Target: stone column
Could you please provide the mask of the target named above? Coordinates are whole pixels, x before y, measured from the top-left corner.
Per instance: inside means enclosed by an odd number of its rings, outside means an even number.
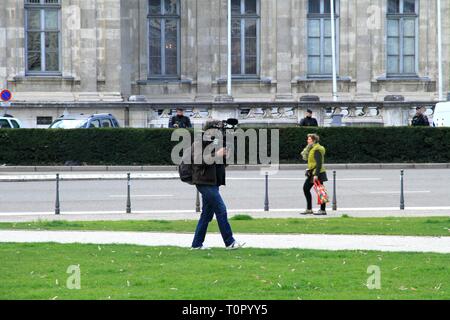
[[[286,100],[288,101],[293,100],[291,85],[292,77],[292,71],[291,28],[291,0],[277,0],[276,4],[277,24],[276,22],[277,36],[276,44],[277,50],[277,91],[276,100]]]
[[[6,64],[0,66],[6,66],[6,81],[10,80],[15,76],[25,76],[24,45],[24,0],[7,0],[2,5],[4,11],[5,19],[4,24],[6,31],[4,34],[6,42],[2,45],[6,48],[5,58],[6,56]]]
[[[92,93],[97,92],[97,50],[96,17],[96,1],[84,0],[79,0],[80,6],[80,15],[81,19],[80,30],[80,68],[81,92],[88,93]]]
[[[196,101],[201,101],[208,102],[212,101],[212,84],[211,86],[212,78],[211,68],[212,62],[212,52],[211,48],[213,40],[211,33],[212,15],[216,15],[212,10],[212,0],[197,0],[197,46],[198,50],[197,59],[197,92]]]
[[[371,31],[372,55],[371,59],[372,73],[371,75],[373,79],[387,75],[386,74],[386,48],[385,33],[386,5],[386,1],[382,0],[372,0],[373,8],[378,8],[381,19],[381,25],[374,25]],[[378,100],[383,100],[384,97],[383,92],[377,92]]]
[[[371,1],[355,1],[356,10],[353,16],[356,22],[356,37],[355,48],[356,52],[355,56],[356,64],[356,95],[355,100],[366,101],[372,100],[371,87],[371,67],[373,62],[368,22],[368,12]]]
[[[131,92],[130,84],[131,80],[131,65],[132,61],[128,60],[122,60],[122,52],[123,50],[128,59],[131,59],[132,43],[125,40],[131,40],[129,36],[130,32],[130,5],[136,1],[103,0],[105,11],[104,16],[105,22],[104,24],[105,28],[104,32],[105,42],[105,91],[120,95],[122,86],[128,96]],[[121,44],[121,26],[124,32],[128,31],[128,38],[124,38],[125,42]],[[123,6],[126,13],[121,20],[121,6]],[[126,70],[122,75],[122,66]]]
[[[0,89],[5,88],[6,88],[7,82],[6,80],[7,76],[7,67],[6,69],[7,63],[7,52],[6,23],[6,9],[4,6],[0,6]]]

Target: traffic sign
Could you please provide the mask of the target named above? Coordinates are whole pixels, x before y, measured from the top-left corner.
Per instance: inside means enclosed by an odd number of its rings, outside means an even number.
[[[11,100],[12,99],[12,95],[11,91],[10,91],[6,89],[4,90],[2,90],[0,94],[0,98],[2,101],[7,102]]]

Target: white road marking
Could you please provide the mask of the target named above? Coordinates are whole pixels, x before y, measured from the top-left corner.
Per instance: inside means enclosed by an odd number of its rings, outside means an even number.
[[[400,194],[400,191],[379,191],[377,192],[370,192],[370,194]],[[406,191],[403,193],[408,194],[418,194],[431,193],[431,191]]]
[[[174,197],[174,195],[131,195],[132,198],[139,198],[137,197],[146,198],[146,197],[153,198],[165,198]],[[115,198],[125,198],[128,196],[126,195],[111,195],[108,197]]]
[[[399,209],[399,207],[374,207],[372,208],[339,208],[337,213],[360,212],[396,212],[401,213],[406,212]],[[124,214],[125,210],[121,211],[66,211],[62,211],[60,215],[101,215]],[[194,210],[148,210],[146,211],[133,211],[133,214],[195,214]],[[54,215],[54,212],[2,212],[0,216],[37,216]],[[407,207],[405,211],[449,211],[450,216],[450,206],[444,207]],[[264,209],[232,209],[227,212],[235,214],[256,213],[264,213]],[[303,208],[298,208],[294,209],[271,209],[269,213],[298,213],[305,209]]]
[[[339,178],[335,180],[337,181],[380,181],[383,179],[381,178]],[[270,177],[269,180],[291,181],[304,181],[306,177],[298,178],[276,178]],[[257,178],[245,178],[231,177],[227,177],[227,180],[259,180],[265,180],[265,177]]]

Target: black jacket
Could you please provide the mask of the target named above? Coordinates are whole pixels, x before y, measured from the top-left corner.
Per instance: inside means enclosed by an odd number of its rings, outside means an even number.
[[[428,117],[422,114],[418,115],[415,115],[412,121],[412,126],[425,126],[429,127],[430,125],[430,121],[429,123]]]
[[[179,117],[181,116],[176,115],[171,118],[169,122],[169,128],[192,128],[192,125],[190,120],[189,117],[183,116]]]
[[[194,142],[192,149],[192,157],[193,161],[192,170],[192,183],[195,185],[202,185],[221,186],[226,184],[225,169],[225,164],[206,164],[205,161],[206,160],[211,163],[215,155],[205,155],[205,160],[203,157],[203,151],[205,147],[210,143],[204,142],[200,150],[199,148],[199,142]],[[202,152],[198,151],[202,150]]]
[[[318,127],[318,123],[316,119],[311,117],[312,118],[306,117],[300,121],[300,126],[305,127]]]

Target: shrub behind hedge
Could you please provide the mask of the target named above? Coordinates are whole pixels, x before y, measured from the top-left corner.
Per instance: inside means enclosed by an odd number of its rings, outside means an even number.
[[[171,165],[171,150],[178,142],[171,142],[172,129],[108,129],[54,130],[25,129],[17,130],[0,129],[0,164],[15,165],[61,165],[69,161],[74,161],[88,165]],[[292,127],[280,129],[280,162],[285,163],[300,163],[299,154],[306,144],[306,134],[316,132],[321,136],[321,142],[327,149],[326,163],[427,163],[450,162],[450,128],[412,128],[408,127],[390,128],[353,128],[349,127],[312,129]]]

